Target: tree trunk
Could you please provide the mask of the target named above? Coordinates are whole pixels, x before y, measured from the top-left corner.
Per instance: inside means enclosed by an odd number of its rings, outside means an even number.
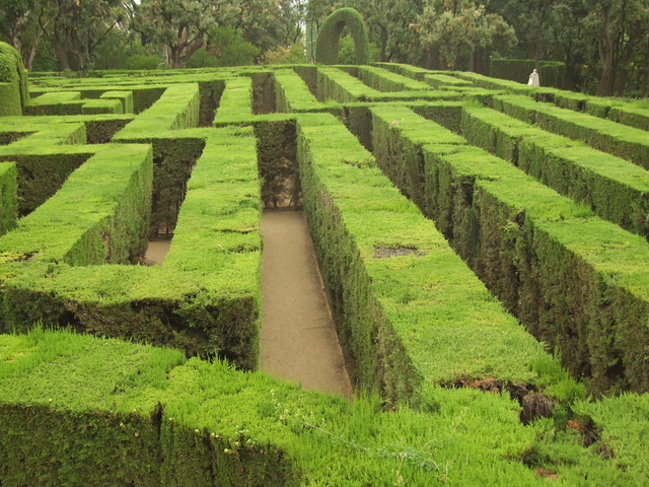
[[[24,63],[26,68],[30,73],[32,70],[33,63],[38,46],[40,43],[43,32],[40,29],[35,37],[31,48],[30,53],[27,59]]]
[[[626,49],[622,59],[622,65],[617,90],[617,96],[623,97],[626,86],[628,75],[628,71],[629,63],[631,55],[631,49]]]
[[[534,53],[533,54],[533,58],[535,61],[535,67],[538,71],[540,63],[540,47],[543,30],[545,22],[546,14],[546,9],[542,9],[541,18],[538,32],[535,41],[533,48]]]
[[[380,26],[380,37],[381,49],[380,58],[381,62],[387,62],[387,57],[386,52],[387,48],[388,34],[387,28],[384,26]]]
[[[173,69],[178,69],[180,68],[182,63],[181,60],[181,56],[182,48],[175,46],[170,46],[169,51],[170,49],[170,56],[172,64]]]
[[[613,39],[610,30],[610,12],[606,12],[604,19],[603,37],[598,40],[598,48],[603,70],[597,92],[597,96],[611,96],[613,92],[614,72],[614,67],[613,63],[614,53]]]
[[[70,69],[67,54],[68,54],[67,49],[63,48],[64,47],[57,43],[54,47],[59,61],[60,65],[62,71],[68,70]]]
[[[603,70],[599,85],[598,84],[597,96],[611,96],[613,92],[613,70],[612,55],[606,58],[605,62],[603,64]]]
[[[645,55],[643,67],[642,91],[642,97],[646,99],[649,94],[649,55]]]

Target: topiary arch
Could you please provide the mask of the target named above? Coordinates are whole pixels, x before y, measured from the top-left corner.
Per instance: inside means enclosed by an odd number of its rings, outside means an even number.
[[[27,81],[27,74],[19,53],[12,46],[0,41],[0,116],[22,115],[22,107],[26,104],[29,99]]]
[[[332,13],[325,21],[318,35],[316,47],[316,62],[322,64],[336,64],[338,59],[339,45],[340,36],[345,26],[347,26],[351,34],[354,41],[356,54],[356,64],[362,65],[369,63],[369,40],[366,26],[361,16],[355,9],[349,8],[341,8]]]

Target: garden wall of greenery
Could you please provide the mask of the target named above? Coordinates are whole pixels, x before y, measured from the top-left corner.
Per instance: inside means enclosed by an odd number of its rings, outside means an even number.
[[[642,485],[649,475],[644,443],[649,432],[649,201],[649,110],[630,104],[459,72],[440,72],[394,64],[347,66],[298,65],[145,72],[98,72],[85,79],[33,76],[22,98],[19,76],[3,75],[14,60],[5,54],[0,87],[15,95],[0,102],[14,105],[0,117],[0,454],[0,485],[295,486],[432,485]],[[287,185],[300,191],[355,389],[355,401],[302,389],[258,371],[261,317],[261,210],[275,205]],[[173,235],[170,251],[161,267],[140,265],[147,239]]]

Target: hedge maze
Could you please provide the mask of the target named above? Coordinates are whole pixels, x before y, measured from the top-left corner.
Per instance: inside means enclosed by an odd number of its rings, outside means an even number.
[[[649,201],[647,109],[614,102],[465,73],[428,71],[404,65],[251,67],[165,72],[99,72],[80,80],[35,73],[28,79],[9,47],[0,49],[0,233],[0,485],[246,486],[487,485],[644,485],[649,474],[644,445],[649,429]],[[261,317],[261,210],[303,204],[357,398],[353,401],[308,391],[258,372]],[[174,237],[163,266],[141,265],[147,241]]]

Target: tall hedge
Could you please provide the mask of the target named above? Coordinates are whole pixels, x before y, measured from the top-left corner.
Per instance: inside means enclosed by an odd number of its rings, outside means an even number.
[[[345,26],[347,26],[354,40],[356,56],[356,63],[360,65],[369,63],[369,42],[367,28],[363,19],[359,13],[354,9],[350,8],[341,8],[332,13],[325,21],[318,35],[316,49],[316,62],[320,64],[336,64],[338,59],[339,45],[340,36]]]
[[[6,43],[0,42],[0,116],[22,115],[22,108],[25,104],[28,98],[27,85],[27,76],[20,55],[13,47]]]
[[[16,226],[18,217],[17,182],[17,177],[16,164],[13,162],[0,162],[0,235],[4,235],[8,231],[12,229]]]

